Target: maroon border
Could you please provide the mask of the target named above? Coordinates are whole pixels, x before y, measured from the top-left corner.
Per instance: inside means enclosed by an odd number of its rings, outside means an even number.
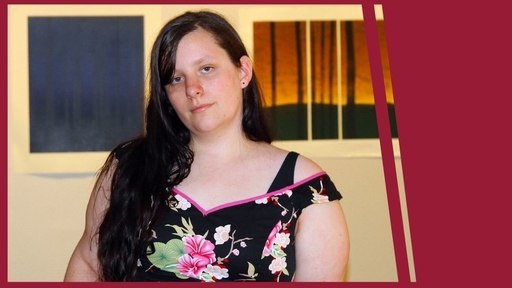
[[[379,137],[383,164],[387,196],[393,240],[398,281],[407,283],[411,281],[406,248],[403,217],[401,211],[400,197],[398,189],[398,184],[389,117],[384,83],[381,54],[378,36],[374,4],[362,4],[363,12],[371,70],[371,75],[374,95]],[[384,17],[384,24],[386,20]]]

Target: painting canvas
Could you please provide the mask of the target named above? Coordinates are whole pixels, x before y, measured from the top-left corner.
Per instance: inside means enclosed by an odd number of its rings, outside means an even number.
[[[143,16],[129,16],[95,17],[28,17],[29,71],[30,136],[30,153],[56,152],[109,151],[118,143],[138,135],[143,131],[144,72],[144,49]]]
[[[363,20],[335,20],[320,21],[257,21],[253,23],[255,68],[259,75],[266,101],[266,109],[275,129],[276,139],[281,140],[335,139],[352,139],[379,138],[369,59]],[[380,19],[377,23],[383,62],[383,73],[387,86],[386,92],[393,137],[398,137],[397,133],[392,92],[384,30],[384,21]]]
[[[56,173],[95,173],[104,162],[110,150],[119,143],[137,136],[143,133],[145,95],[147,88],[145,82],[150,47],[149,42],[161,25],[160,7],[156,5],[46,5],[9,5],[8,46],[9,55],[8,74],[9,112],[12,118],[9,124],[9,148],[12,154],[12,169],[19,173],[51,174]]]

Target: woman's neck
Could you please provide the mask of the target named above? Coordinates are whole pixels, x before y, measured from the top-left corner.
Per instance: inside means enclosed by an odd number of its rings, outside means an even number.
[[[194,158],[196,159],[204,157],[211,160],[216,159],[220,161],[236,158],[245,155],[249,152],[254,150],[258,146],[258,142],[253,141],[248,139],[243,132],[237,133],[218,135],[209,135],[200,137],[196,136],[192,138],[190,146],[195,155]]]

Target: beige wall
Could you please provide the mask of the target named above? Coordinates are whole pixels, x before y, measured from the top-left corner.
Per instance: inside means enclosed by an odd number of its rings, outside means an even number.
[[[9,101],[8,202],[8,281],[61,281],[63,277],[70,255],[83,230],[86,204],[94,181],[94,171],[83,173],[29,173],[13,169],[13,150],[19,142],[13,143],[12,138],[13,132],[23,127],[13,127],[13,118],[19,111],[13,110],[12,103],[13,96],[12,87],[24,82],[9,76]],[[317,154],[301,146],[292,149],[314,159],[329,173],[344,197],[341,202],[349,224],[351,243],[351,253],[346,281],[397,281],[396,270],[382,164],[380,157],[370,156],[339,156],[337,152],[330,157]],[[239,6],[216,6],[215,9],[223,13],[237,26],[240,21],[238,11]],[[161,8],[161,22],[187,8],[181,6],[167,6]],[[8,64],[10,72],[13,64],[11,50]],[[397,171],[401,172],[400,159],[396,157]],[[400,189],[403,193],[402,177],[399,172]],[[43,6],[37,11],[45,11]],[[251,7],[244,5],[244,10]]]

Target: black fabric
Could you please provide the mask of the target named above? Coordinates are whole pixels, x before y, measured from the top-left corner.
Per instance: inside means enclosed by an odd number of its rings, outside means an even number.
[[[325,172],[319,172],[293,184],[271,192],[265,192],[258,196],[227,203],[208,209],[203,208],[185,193],[173,187],[167,203],[168,208],[161,219],[155,222],[152,233],[154,238],[155,253],[141,256],[137,269],[136,281],[191,281],[214,282],[234,281],[245,282],[251,281],[288,282],[293,280],[296,266],[295,239],[297,221],[306,207],[332,201],[338,201],[342,197],[329,177]],[[318,219],[324,225],[331,225],[330,218]],[[206,187],[204,193],[209,193]],[[319,237],[313,234],[309,237]]]
[[[288,153],[283,163],[268,191],[269,192],[275,191],[287,186],[294,184],[294,173],[296,161],[299,155],[297,152],[292,151]]]
[[[142,255],[138,261],[135,281],[182,281],[215,282],[233,281],[244,282],[260,281],[273,282],[288,282],[293,280],[296,267],[295,238],[297,221],[306,207],[331,201],[336,201],[343,198],[328,175],[323,171],[299,180],[294,184],[294,171],[299,153],[289,152],[283,161],[268,191],[264,191],[259,195],[245,199],[224,203],[206,210],[185,193],[174,187],[168,187],[170,194],[162,217],[155,221],[152,231],[155,251],[146,255]],[[126,145],[119,155],[130,153]],[[330,225],[329,219],[320,219],[324,225]],[[203,193],[209,193],[207,186]],[[233,181],[234,185],[239,182]]]

